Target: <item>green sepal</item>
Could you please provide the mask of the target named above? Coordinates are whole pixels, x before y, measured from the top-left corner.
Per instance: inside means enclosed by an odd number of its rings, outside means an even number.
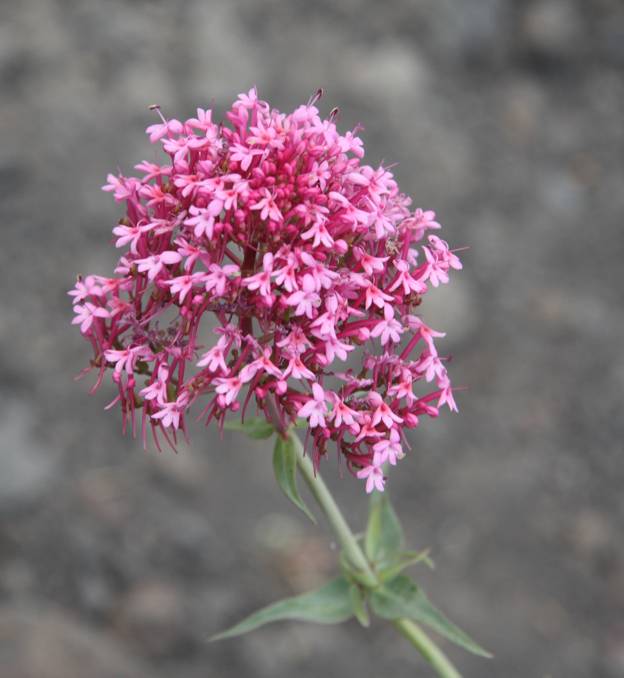
[[[268,623],[283,620],[293,620],[306,621],[324,624],[333,624],[345,621],[355,614],[349,582],[343,577],[338,577],[317,590],[281,600],[259,610],[231,628],[212,637],[211,641],[234,637],[254,630]]]
[[[249,437],[255,439],[265,439],[270,437],[275,431],[274,426],[264,418],[254,417],[243,422],[233,421],[229,421],[225,422],[223,428],[227,430],[240,431],[244,433]]]
[[[377,570],[378,576],[381,582],[385,582],[393,579],[407,567],[423,562],[432,569],[434,568],[433,562],[429,557],[429,548],[422,551],[405,551],[400,553],[394,560],[387,563],[378,564]]]
[[[404,540],[402,527],[386,493],[373,492],[370,497],[368,522],[364,542],[366,556],[373,564],[382,560],[390,561],[395,558],[403,547]]]
[[[280,487],[286,496],[302,511],[307,515],[312,522],[316,524],[316,520],[299,495],[296,476],[297,462],[293,439],[289,435],[286,439],[278,436],[275,443],[273,458],[273,466],[276,479]]]
[[[376,614],[383,618],[393,620],[406,617],[429,627],[433,630],[471,653],[488,658],[492,655],[476,643],[432,605],[423,591],[408,577],[404,575],[399,575],[371,593],[370,600],[371,607]]]
[[[370,625],[370,616],[367,609],[365,595],[362,589],[357,584],[351,583],[349,591],[353,608],[353,614],[361,625],[367,629]]]

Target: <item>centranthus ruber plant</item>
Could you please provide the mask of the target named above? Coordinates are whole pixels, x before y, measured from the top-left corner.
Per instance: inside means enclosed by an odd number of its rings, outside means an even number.
[[[222,124],[212,120],[212,111],[197,108],[197,116],[184,121],[164,118],[146,129],[151,142],[163,147],[163,163],[144,161],[135,166],[140,176],[109,175],[105,188],[126,211],[113,230],[115,246],[123,251],[113,276],[80,276],[72,292],[76,323],[94,351],[88,370],[96,370],[95,391],[108,373],[118,394],[109,406],[120,405],[123,427],[160,446],[162,439],[174,448],[179,434],[187,436],[187,418],[192,408],[204,423],[242,430],[257,439],[277,435],[273,461],[277,480],[289,499],[311,516],[296,487],[297,467],[342,543],[341,576],[322,589],[265,608],[221,636],[235,635],[276,619],[300,618],[329,624],[354,616],[368,626],[368,610],[393,621],[443,677],[460,675],[415,622],[420,622],[475,653],[487,654],[441,614],[401,570],[418,561],[430,562],[425,552],[404,551],[400,526],[384,492],[388,467],[397,465],[409,448],[405,430],[416,428],[423,416],[437,418],[441,408],[457,409],[444,357],[437,352],[436,339],[445,336],[429,327],[416,312],[429,288],[448,283],[451,270],[462,268],[459,258],[441,237],[434,212],[412,207],[387,167],[365,165],[363,144],[357,129],[340,134],[335,123],[336,110],[323,120],[315,104],[320,94],[288,115],[271,108],[253,89],[236,99]],[[372,495],[366,536],[359,540],[351,532],[317,471],[332,449]],[[306,429],[305,451],[294,429]]]

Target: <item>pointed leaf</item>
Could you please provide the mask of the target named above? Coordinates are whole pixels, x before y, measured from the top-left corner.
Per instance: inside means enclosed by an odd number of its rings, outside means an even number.
[[[248,419],[244,422],[232,421],[228,421],[224,423],[224,429],[243,432],[251,438],[256,439],[265,439],[270,437],[276,431],[273,425],[265,419],[256,417]]]
[[[393,579],[406,568],[419,562],[423,562],[433,569],[433,563],[429,557],[429,548],[419,552],[411,551],[402,552],[396,559],[388,564],[378,568],[378,573],[379,579],[383,582],[388,581]]]
[[[433,606],[421,589],[406,576],[400,575],[372,593],[370,599],[372,610],[381,617],[394,620],[402,617],[406,617],[428,626],[441,635],[470,652],[477,655],[488,657],[493,656],[482,648]]]
[[[341,623],[354,615],[353,604],[350,592],[350,584],[342,577],[333,580],[318,590],[287,598],[259,610],[229,629],[212,637],[211,640],[219,640],[244,634],[268,623],[283,620],[294,620],[307,621],[325,624]]]
[[[370,624],[370,617],[366,605],[365,597],[361,588],[355,584],[351,584],[349,591],[353,608],[354,615],[361,625],[367,628]]]
[[[365,551],[368,558],[373,562],[383,559],[392,559],[401,549],[404,541],[402,528],[386,493],[373,492],[370,498],[368,523],[365,538]]]
[[[298,491],[296,479],[296,471],[297,463],[293,440],[290,436],[285,439],[278,435],[276,440],[273,457],[273,466],[276,479],[280,487],[286,496],[316,524],[316,521],[313,515],[309,510],[301,498]]]

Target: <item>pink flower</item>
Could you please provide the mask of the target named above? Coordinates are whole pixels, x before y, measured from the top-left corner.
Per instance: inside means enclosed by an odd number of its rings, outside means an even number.
[[[385,293],[370,281],[366,287],[366,299],[365,308],[368,309],[373,304],[383,309],[387,302],[393,301],[393,297]]]
[[[255,203],[251,205],[251,210],[260,210],[260,218],[264,220],[269,218],[277,222],[283,221],[283,216],[276,204],[273,196],[269,190],[265,188],[262,192],[263,197]]]
[[[115,363],[114,371],[118,373],[124,370],[130,375],[133,374],[137,360],[142,359],[146,359],[150,360],[154,358],[151,351],[148,346],[134,346],[136,347],[127,348],[119,350],[111,349],[104,352],[104,356],[108,362]]]
[[[226,378],[217,378],[213,381],[216,385],[216,392],[224,397],[225,405],[230,405],[237,398],[243,384],[239,376],[234,377]]]
[[[371,337],[381,337],[381,344],[385,345],[390,341],[397,343],[400,341],[400,336],[404,330],[402,326],[398,321],[394,319],[394,311],[390,305],[386,305],[384,308],[384,320],[379,321],[375,326],[371,332]]]
[[[384,483],[385,483],[382,469],[378,466],[372,464],[363,468],[357,472],[357,477],[361,479],[366,479],[366,492],[369,494],[375,489],[381,492],[384,491]]]
[[[194,205],[190,205],[189,212],[192,216],[184,221],[185,224],[193,227],[193,231],[196,238],[201,238],[204,234],[209,240],[213,237],[215,218],[221,210],[216,210],[216,207],[208,208],[199,208]]]
[[[242,284],[250,290],[253,291],[258,290],[260,295],[266,299],[270,300],[271,290],[271,278],[273,274],[273,255],[270,253],[266,253],[263,258],[263,269],[259,274],[242,279]]]
[[[248,364],[240,371],[240,379],[245,383],[251,380],[257,373],[261,371],[274,377],[281,381],[283,374],[282,373],[271,360],[271,349],[265,349],[263,353],[259,358]]]
[[[137,264],[139,272],[146,272],[149,280],[154,280],[163,269],[165,265],[169,265],[177,263],[181,261],[182,257],[177,251],[166,251],[157,255],[153,255],[142,259],[138,259],[134,262]]]
[[[371,425],[376,426],[381,422],[390,429],[396,424],[399,424],[404,420],[394,412],[384,401],[382,397],[375,391],[370,391],[368,395],[368,399],[375,409],[372,415]]]
[[[89,342],[98,385],[108,373],[121,407],[124,425],[132,418],[131,430],[151,431],[172,444],[188,410],[198,403],[207,422],[215,420],[220,427],[233,411],[245,416],[248,408],[287,427],[304,417],[315,458],[320,459],[336,448],[354,475],[366,480],[367,492],[385,487],[381,463],[396,464],[402,456],[403,430],[416,427],[423,416],[438,417],[443,404],[456,411],[446,358],[440,358],[434,342],[445,335],[428,327],[415,313],[430,287],[445,283],[462,264],[446,242],[431,232],[440,228],[432,211],[410,210],[410,198],[401,192],[389,168],[364,163],[364,145],[356,130],[340,132],[333,117],[323,119],[313,101],[285,114],[271,108],[253,88],[234,102],[223,121],[213,121],[213,112],[202,108],[185,122],[163,118],[146,130],[152,142],[160,141],[162,160],[136,163],[137,177],[110,174],[104,187],[126,210],[113,229],[115,247],[122,251],[112,277],[92,276],[79,279],[71,293],[76,323]]]
[[[323,216],[319,215],[311,228],[300,235],[303,240],[313,239],[312,246],[315,248],[322,244],[324,246],[329,248],[334,244],[334,240],[329,233],[325,225],[326,220]]]
[[[358,422],[359,416],[358,412],[352,409],[339,397],[335,393],[331,392],[327,395],[333,404],[332,417],[333,421],[336,426],[340,427],[344,424],[357,432],[358,432],[360,427]]]
[[[202,284],[205,280],[205,274],[199,272],[196,273],[179,276],[163,282],[162,284],[169,286],[173,295],[178,294],[180,303],[184,302],[185,298],[192,290],[194,286]]]
[[[72,303],[76,304],[85,300],[91,296],[100,297],[103,293],[98,277],[90,275],[83,279],[79,277],[74,289],[69,291],[68,294],[73,297]]]
[[[200,367],[207,367],[208,371],[216,373],[220,370],[225,373],[229,370],[225,361],[224,347],[219,343],[214,346],[208,351],[204,353],[201,359],[197,364]]]
[[[216,296],[223,296],[229,281],[229,276],[235,276],[239,274],[240,271],[237,265],[226,265],[222,267],[216,264],[211,264],[209,268],[209,273],[205,277],[205,288],[207,292],[214,290]]]
[[[180,421],[181,417],[187,408],[189,401],[189,397],[187,393],[181,393],[174,402],[170,402],[158,403],[159,410],[155,413],[151,415],[153,420],[160,420],[162,424],[165,428],[172,427],[177,430],[180,426]]]
[[[297,412],[297,416],[308,419],[310,428],[314,428],[318,426],[325,427],[325,414],[327,414],[327,407],[325,399],[325,393],[322,387],[317,383],[312,384],[313,397],[308,400]]]
[[[86,302],[82,305],[76,304],[74,308],[76,315],[72,321],[72,324],[80,324],[80,329],[83,334],[87,333],[91,327],[94,320],[94,318],[106,318],[110,317],[110,313],[106,309],[96,306],[90,302]]]
[[[127,226],[120,224],[113,229],[113,233],[118,236],[119,236],[116,242],[116,247],[120,248],[130,243],[131,247],[130,248],[131,253],[136,254],[137,252],[137,244],[142,237],[143,233],[143,229],[140,225],[131,226]]]
[[[162,404],[166,402],[167,394],[167,387],[169,372],[168,365],[163,364],[158,367],[157,377],[153,382],[140,391],[140,395],[146,400],[156,400],[157,403]]]
[[[295,312],[295,316],[304,315],[311,319],[315,317],[315,309],[321,304],[321,298],[316,292],[316,285],[314,279],[309,273],[303,276],[302,285],[302,289],[291,294],[287,299],[287,304],[296,307]]]
[[[375,466],[381,467],[384,463],[388,462],[392,465],[396,465],[397,461],[405,456],[400,443],[400,435],[396,428],[391,428],[389,439],[382,440],[378,442],[373,446],[374,454],[374,462]]]
[[[155,124],[150,126],[146,129],[146,133],[149,135],[151,143],[154,143],[167,135],[173,135],[182,133],[183,129],[183,125],[177,120],[173,119],[168,121],[164,121],[160,124]]]

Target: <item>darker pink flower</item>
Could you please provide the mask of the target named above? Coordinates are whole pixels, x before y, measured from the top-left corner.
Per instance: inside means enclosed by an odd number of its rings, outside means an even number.
[[[253,89],[237,98],[222,124],[213,121],[212,111],[201,109],[186,121],[162,119],[147,129],[151,141],[162,146],[165,161],[137,163],[138,177],[108,175],[104,189],[125,205],[125,214],[113,228],[115,247],[124,249],[113,277],[91,276],[80,278],[72,292],[76,323],[95,351],[91,364],[99,371],[97,385],[108,371],[117,390],[124,426],[139,415],[144,441],[150,428],[158,444],[160,433],[173,445],[191,407],[198,406],[204,421],[222,423],[231,412],[244,417],[251,405],[282,431],[299,419],[307,421],[309,446],[317,466],[332,444],[369,491],[384,489],[384,463],[395,464],[403,457],[403,429],[417,426],[422,416],[438,417],[440,406],[457,409],[446,365],[434,342],[444,335],[429,328],[416,313],[429,288],[448,282],[450,273],[462,264],[446,242],[431,232],[441,229],[433,211],[410,208],[410,199],[401,193],[389,168],[364,164],[364,146],[356,131],[339,132],[333,119],[322,119],[313,102],[285,115],[269,107]],[[215,338],[209,341],[208,316]]]

